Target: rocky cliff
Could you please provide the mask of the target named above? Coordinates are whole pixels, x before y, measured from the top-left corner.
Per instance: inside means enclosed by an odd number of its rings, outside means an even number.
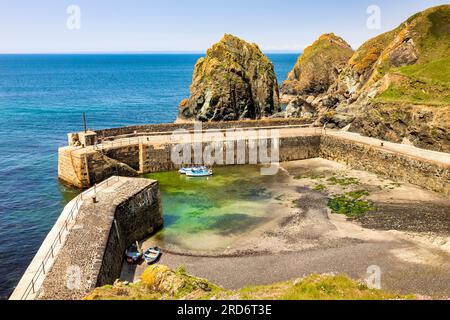
[[[352,48],[341,38],[333,34],[324,34],[310,46],[304,50],[303,54],[299,58],[293,69],[288,75],[287,80],[282,83],[282,93],[290,95],[317,94],[326,92],[331,85],[336,81],[340,73],[346,66],[353,53]]]
[[[279,91],[273,65],[261,51],[256,44],[251,44],[231,35],[226,34],[220,41],[207,51],[206,56],[198,61],[195,67],[192,84],[190,88],[190,97],[179,104],[179,120],[222,121],[249,119],[258,119],[269,116],[279,111]]]
[[[334,95],[341,101],[329,120],[340,128],[351,122],[350,130],[366,135],[397,142],[410,143],[422,148],[450,152],[450,4],[432,8],[414,15],[396,29],[370,40],[358,49],[332,89]]]
[[[450,152],[450,5],[437,6],[414,15],[395,29],[367,41],[353,54],[331,85],[329,78],[321,79],[323,86],[315,84],[312,88],[320,88],[326,92],[315,94],[321,90],[306,90],[294,91],[297,95],[294,100],[290,98],[291,104],[301,100],[300,110],[311,106],[315,112],[316,125],[338,128],[348,127],[351,131],[391,141],[412,144],[418,147],[441,151]],[[283,91],[289,93],[290,83],[283,85]],[[294,70],[290,77],[298,72]]]

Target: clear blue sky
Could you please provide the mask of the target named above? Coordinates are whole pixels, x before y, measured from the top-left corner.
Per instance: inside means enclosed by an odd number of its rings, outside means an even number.
[[[224,33],[231,33],[249,41],[258,43],[264,51],[300,51],[311,43],[322,33],[333,32],[341,36],[355,48],[371,37],[395,27],[412,14],[432,6],[446,3],[446,1],[424,0],[344,0],[336,1],[322,0],[152,0],[0,0],[0,53],[121,52],[174,51],[204,51],[213,43],[218,41]],[[381,9],[381,30],[370,30],[365,26],[368,16],[366,12],[368,5],[378,5]],[[74,31],[67,28],[66,23],[68,16],[67,7],[72,4],[78,5],[81,10],[81,29]]]

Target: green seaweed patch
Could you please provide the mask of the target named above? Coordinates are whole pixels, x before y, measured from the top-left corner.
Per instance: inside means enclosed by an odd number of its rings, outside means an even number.
[[[294,179],[299,180],[307,179],[316,180],[325,179],[326,177],[327,176],[319,175],[298,175],[294,177]]]
[[[360,199],[366,196],[369,196],[369,192],[366,190],[357,190],[359,191],[354,191],[346,193],[345,195],[353,199]]]
[[[318,185],[313,188],[313,190],[318,191],[323,191],[327,189],[327,187],[325,185],[321,184]]]
[[[356,178],[351,177],[349,178],[345,177],[343,178],[339,178],[335,176],[332,177],[326,180],[332,185],[336,185],[345,186],[358,185],[360,184],[359,180]]]
[[[361,190],[357,191],[349,192],[342,195],[333,197],[329,200],[328,207],[336,214],[342,214],[350,218],[358,218],[362,216],[371,211],[376,210],[376,207],[370,202],[363,200],[362,198],[369,195],[369,192],[365,190]]]

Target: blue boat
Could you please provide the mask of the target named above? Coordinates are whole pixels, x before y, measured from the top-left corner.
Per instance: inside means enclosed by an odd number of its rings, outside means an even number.
[[[199,166],[197,167],[185,168],[181,168],[179,171],[180,174],[187,174],[189,172],[199,171],[208,170],[208,168],[203,166]]]
[[[128,264],[133,265],[133,264],[137,264],[142,260],[143,256],[141,252],[139,246],[138,248],[137,244],[133,244],[127,248],[125,252],[125,256]]]
[[[161,249],[157,247],[153,247],[148,249],[143,253],[143,256],[147,264],[150,265],[157,262],[160,258],[162,254]]]
[[[208,177],[213,175],[213,171],[210,169],[205,169],[201,170],[196,170],[188,171],[186,172],[186,176],[191,177]]]

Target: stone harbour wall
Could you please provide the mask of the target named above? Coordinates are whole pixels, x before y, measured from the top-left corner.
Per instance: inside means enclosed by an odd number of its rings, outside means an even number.
[[[181,166],[173,163],[171,156],[173,145],[169,143],[164,145],[140,144],[139,172],[142,174],[179,169]],[[281,162],[314,158],[319,156],[320,148],[320,136],[310,135],[311,136],[292,137],[280,138],[279,154]],[[266,164],[263,158],[260,157],[259,146],[248,140],[243,140],[237,139],[224,142],[222,154],[219,158],[223,162],[215,165],[221,165],[248,164],[254,162],[261,164]],[[195,147],[191,144],[186,147],[190,150],[190,164],[208,165],[208,163],[196,161]],[[266,157],[271,157],[272,145],[271,139],[267,139],[267,152]],[[208,153],[210,147],[209,143],[206,142],[201,145],[202,154]],[[242,155],[238,151],[238,146],[244,146]],[[227,160],[227,151],[231,156]]]
[[[382,147],[378,147],[336,137],[332,136],[322,136],[321,140],[320,157],[326,159],[342,163],[354,169],[368,171],[393,180],[407,182],[424,188],[430,190],[450,195],[450,166],[442,163],[415,157],[388,150]]]
[[[342,134],[338,132],[306,129],[281,130],[279,161],[283,162],[301,160],[320,157],[343,163],[353,168],[372,172],[382,176],[403,182],[411,183],[433,191],[450,194],[450,173],[448,157],[444,154],[439,155],[435,158],[443,161],[433,161],[434,157],[430,152],[425,153],[419,150],[409,150],[381,145],[383,141],[374,141],[369,138]],[[165,171],[178,169],[181,165],[175,165],[172,160],[171,155],[174,143],[164,135],[155,139],[130,140],[130,144],[127,144],[128,139],[122,140],[117,144],[105,148],[100,151],[89,150],[74,157],[68,150],[74,147],[68,147],[60,149],[60,178],[78,187],[88,187],[116,174],[124,176],[136,176],[147,173]],[[242,136],[224,141],[223,164],[253,164],[248,155],[255,149],[254,145]],[[191,164],[205,164],[202,157],[198,160],[195,155],[193,142],[189,142],[188,147],[191,151]],[[238,158],[237,143],[245,143],[245,159]],[[231,140],[234,147],[233,161],[226,159],[226,153]],[[201,146],[202,153],[210,147],[210,143],[204,142]],[[270,139],[267,139],[268,148],[270,157]],[[259,159],[256,163],[265,163]]]
[[[87,163],[86,158],[74,154],[74,148],[70,147],[71,148],[60,148],[58,152],[58,175],[59,179],[66,183],[74,186],[80,188],[85,188],[90,186],[91,182],[89,178],[89,173],[87,169]]]
[[[138,178],[111,177],[109,185],[97,192],[96,203],[91,198],[83,200],[74,224],[70,229],[66,238],[57,254],[50,269],[46,270],[45,277],[35,299],[42,300],[72,300],[81,299],[96,287],[112,283],[119,277],[126,247],[135,241],[140,240],[151,234],[163,225],[162,210],[158,182],[153,180]]]
[[[124,249],[133,242],[142,240],[162,226],[163,222],[162,208],[160,198],[160,191],[156,182],[152,180],[152,184],[150,188],[146,188],[120,204],[116,207],[115,214],[115,220],[110,230],[109,235],[100,270],[97,280],[96,287],[113,283],[119,276],[121,271]]]
[[[98,142],[113,140],[120,136],[125,136],[134,137],[140,135],[145,135],[155,133],[169,133],[181,129],[190,131],[195,129],[195,124],[192,122],[188,122],[184,123],[173,123],[165,124],[145,125],[131,126],[98,130],[92,131],[96,134]],[[263,120],[249,120],[239,121],[217,122],[202,122],[201,125],[203,130],[217,129],[244,128],[252,128],[279,126],[299,126],[306,125],[307,121],[303,119],[265,119]],[[68,133],[68,145],[73,146],[80,142],[80,136],[83,133]]]

